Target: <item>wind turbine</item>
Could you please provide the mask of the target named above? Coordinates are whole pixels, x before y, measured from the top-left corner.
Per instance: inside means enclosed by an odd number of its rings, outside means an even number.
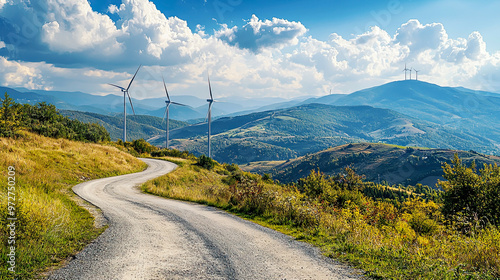
[[[405,80],[407,79],[406,76],[407,78],[406,73],[406,72],[410,70],[410,69],[407,68],[406,64],[405,62],[405,67],[403,71],[404,73],[405,71]]]
[[[414,69],[411,68],[409,69],[410,73],[410,79],[411,81],[411,77],[412,71]]]
[[[166,108],[165,113],[163,118],[165,121],[165,116],[166,118],[166,149],[170,148],[169,147],[169,108],[171,104],[173,104],[183,106],[188,106],[183,104],[171,101],[169,95],[163,76],[162,77],[162,78],[167,99],[165,102],[166,104]]]
[[[210,139],[211,135],[211,111],[212,103],[216,101],[213,98],[210,82],[209,75],[208,77],[208,83],[209,87],[210,99],[207,99],[208,104],[209,102],[207,118],[208,122],[208,157],[211,157],[211,143]]]
[[[414,69],[416,76],[416,80],[418,80],[418,72],[421,70],[418,70]]]
[[[123,137],[123,141],[125,144],[126,140],[126,115],[127,117],[126,110],[126,97],[127,95],[133,112],[135,116],[135,111],[133,107],[133,106],[129,92],[129,89],[139,70],[142,65],[140,65],[136,71],[134,75],[130,81],[128,87],[126,88],[113,84],[108,83],[110,84],[109,85],[119,88],[123,93],[124,95],[124,120]]]

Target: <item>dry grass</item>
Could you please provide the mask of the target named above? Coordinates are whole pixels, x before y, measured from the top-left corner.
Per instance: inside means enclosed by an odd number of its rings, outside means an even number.
[[[405,202],[403,209],[396,209],[393,205],[386,202],[377,202],[365,197],[357,204],[349,201],[342,207],[333,207],[309,200],[292,188],[279,186],[258,179],[256,184],[243,180],[236,186],[228,182],[230,171],[228,167],[217,166],[213,172],[194,165],[194,161],[185,161],[181,167],[169,174],[145,183],[142,187],[143,191],[166,197],[203,203],[231,210],[268,227],[274,228],[320,247],[326,255],[347,262],[366,271],[366,275],[375,278],[402,279],[498,279],[500,275],[500,229],[493,227],[479,229],[468,235],[462,234],[451,228],[437,222],[441,219],[437,204],[416,199]]]
[[[145,168],[145,164],[132,156],[113,147],[87,143],[76,142],[64,139],[53,139],[30,133],[24,133],[20,139],[0,138],[0,167],[6,175],[8,166],[14,166],[16,174],[16,206],[17,226],[16,230],[17,262],[16,270],[18,279],[31,279],[48,267],[54,265],[83,247],[88,242],[97,236],[103,230],[94,228],[93,223],[93,217],[85,210],[77,206],[71,198],[71,187],[87,180],[140,171]],[[2,184],[2,191],[0,197],[1,228],[0,233],[2,240],[6,240],[7,236],[6,223],[8,215],[7,210],[7,184]],[[0,279],[12,279],[12,275],[7,270],[7,247],[3,245],[2,250],[3,267]]]

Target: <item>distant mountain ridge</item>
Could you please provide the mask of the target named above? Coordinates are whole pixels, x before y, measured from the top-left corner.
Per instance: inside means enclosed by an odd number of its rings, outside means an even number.
[[[33,104],[39,102],[46,102],[55,105],[58,109],[97,113],[107,115],[115,115],[123,112],[123,97],[119,95],[107,95],[103,96],[90,94],[77,91],[76,92],[33,90],[21,88],[14,89],[5,87],[0,87],[0,92],[7,92],[16,102]],[[286,101],[284,98],[259,98],[221,97],[213,108],[212,113],[214,117],[231,114],[238,112],[247,110],[251,111],[265,104],[266,105],[274,103]],[[206,100],[195,96],[183,95],[176,95],[171,97],[173,101],[188,105],[188,107],[171,106],[170,111],[170,115],[172,119],[183,120],[205,119],[208,107]],[[136,114],[162,117],[165,109],[165,103],[166,98],[154,98],[138,99],[132,98]],[[127,111],[132,112],[130,105],[127,105]]]
[[[403,145],[414,145],[438,148],[473,150],[484,153],[500,154],[500,146],[500,94],[463,88],[441,87],[437,85],[415,80],[393,82],[359,91],[346,95],[329,95],[318,98],[300,99],[285,102],[280,99],[274,99],[269,103],[278,102],[257,108],[251,107],[262,102],[262,100],[252,100],[235,106],[236,100],[226,99],[231,102],[218,102],[213,106],[214,114],[219,114],[219,120],[213,121],[212,132],[214,136],[214,156],[221,161],[243,163],[255,160],[274,160],[289,159],[349,142],[382,142]],[[60,109],[96,112],[104,115],[119,116],[123,111],[123,98],[119,96],[89,96],[84,93],[49,92],[41,91],[27,91],[22,93],[12,89],[0,87],[0,91],[6,91],[19,102],[34,103],[44,101],[54,104]],[[176,147],[193,151],[199,154],[206,153],[206,142],[207,126],[203,121],[206,117],[207,105],[205,100],[197,98],[190,101],[201,106],[195,108],[171,106],[171,119],[189,120],[195,124],[172,132],[172,138],[177,138]],[[136,113],[162,117],[164,113],[164,100],[160,98],[144,100],[134,100]],[[142,135],[156,145],[161,145],[164,141],[160,132],[142,127],[137,135]],[[121,126],[116,125],[110,130],[116,130],[116,136]],[[247,109],[241,112],[241,105],[248,105]],[[331,107],[320,107],[316,102]],[[234,112],[222,111],[229,107]],[[180,96],[174,99],[182,103]],[[146,135],[149,130],[154,135]]]
[[[394,110],[409,116],[439,124],[467,133],[475,134],[491,140],[500,147],[500,94],[496,93],[466,89],[462,87],[443,87],[425,82],[413,80],[406,80],[388,83],[383,85],[362,90],[344,96],[331,95],[307,101],[317,103],[342,106],[366,105]]]

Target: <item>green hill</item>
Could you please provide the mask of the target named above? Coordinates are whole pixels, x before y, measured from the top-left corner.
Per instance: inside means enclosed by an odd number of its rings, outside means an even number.
[[[163,136],[165,133],[165,128],[166,124],[162,118],[144,115],[127,115],[127,140],[134,140],[142,138],[147,140],[156,136]],[[60,110],[61,115],[66,116],[72,119],[76,119],[85,123],[98,123],[105,127],[110,134],[111,140],[116,141],[114,140],[122,139],[123,135],[123,115],[112,116],[86,112],[64,110]],[[187,123],[170,119],[170,129],[174,129],[186,126],[189,124]],[[158,144],[164,145],[164,142],[159,142]]]
[[[419,119],[439,124],[465,132],[475,134],[491,140],[500,146],[500,115],[497,110],[500,106],[500,94],[473,90],[462,88],[442,87],[434,84],[412,80],[392,82],[379,86],[362,90],[339,98],[335,100],[329,99],[328,96],[318,99],[317,102],[340,106],[368,105],[374,107],[391,109]]]
[[[331,147],[354,142],[378,142],[394,144],[405,146],[419,146],[437,148],[468,150],[472,149],[484,153],[494,153],[500,151],[490,140],[451,128],[416,119],[388,109],[382,109],[365,106],[335,106],[320,104],[309,104],[291,108],[249,114],[242,116],[220,118],[212,122],[213,148],[212,153],[215,159],[222,162],[232,162],[243,164],[253,161],[284,160],[323,150]],[[206,153],[206,139],[207,127],[206,122],[172,131],[171,136],[175,147],[179,149],[188,149],[198,154]],[[240,145],[245,142],[245,154],[237,154],[232,151],[236,144]]]
[[[480,154],[476,152],[439,149],[429,149],[413,147],[409,148],[377,143],[360,143],[343,145],[305,156],[283,163],[276,163],[274,166],[268,162],[262,163],[268,167],[263,169],[257,162],[244,169],[249,171],[258,170],[262,173],[271,173],[274,179],[284,182],[293,182],[310,174],[311,170],[318,169],[322,172],[332,175],[340,173],[345,167],[350,166],[359,174],[365,175],[367,181],[392,184],[414,185],[420,183],[425,185],[434,186],[438,179],[444,180],[442,166],[446,162],[450,163],[456,153],[468,166],[474,160],[479,168],[484,164],[495,164],[500,165],[500,157]]]

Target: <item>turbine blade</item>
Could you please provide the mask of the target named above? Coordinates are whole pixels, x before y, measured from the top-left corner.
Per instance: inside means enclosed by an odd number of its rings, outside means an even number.
[[[212,101],[211,103],[210,101],[209,106],[206,118],[205,117],[205,122],[207,122],[209,118],[210,116],[211,118],[211,113]]]
[[[127,92],[128,97],[132,110],[134,115],[135,115],[135,111],[133,105],[130,95],[128,92],[127,90]]]
[[[167,106],[165,111],[164,114],[162,121],[162,123],[161,123],[162,125],[165,121],[165,119],[167,114],[168,106]]]
[[[169,102],[172,104],[183,106],[189,107],[188,106],[188,105],[183,104],[175,102]]]
[[[126,90],[127,90],[127,92],[130,87],[137,74],[139,70],[142,65],[140,65],[136,71],[128,86]]]
[[[118,88],[119,88],[123,90],[127,90],[126,89],[120,86],[113,84],[109,83],[107,84]]]
[[[213,100],[213,97],[211,87],[209,76],[208,77],[209,91],[211,100]]]
[[[170,99],[166,85],[166,83],[165,83],[163,75],[162,74],[162,78],[164,86],[165,91],[168,101],[170,101]]]

